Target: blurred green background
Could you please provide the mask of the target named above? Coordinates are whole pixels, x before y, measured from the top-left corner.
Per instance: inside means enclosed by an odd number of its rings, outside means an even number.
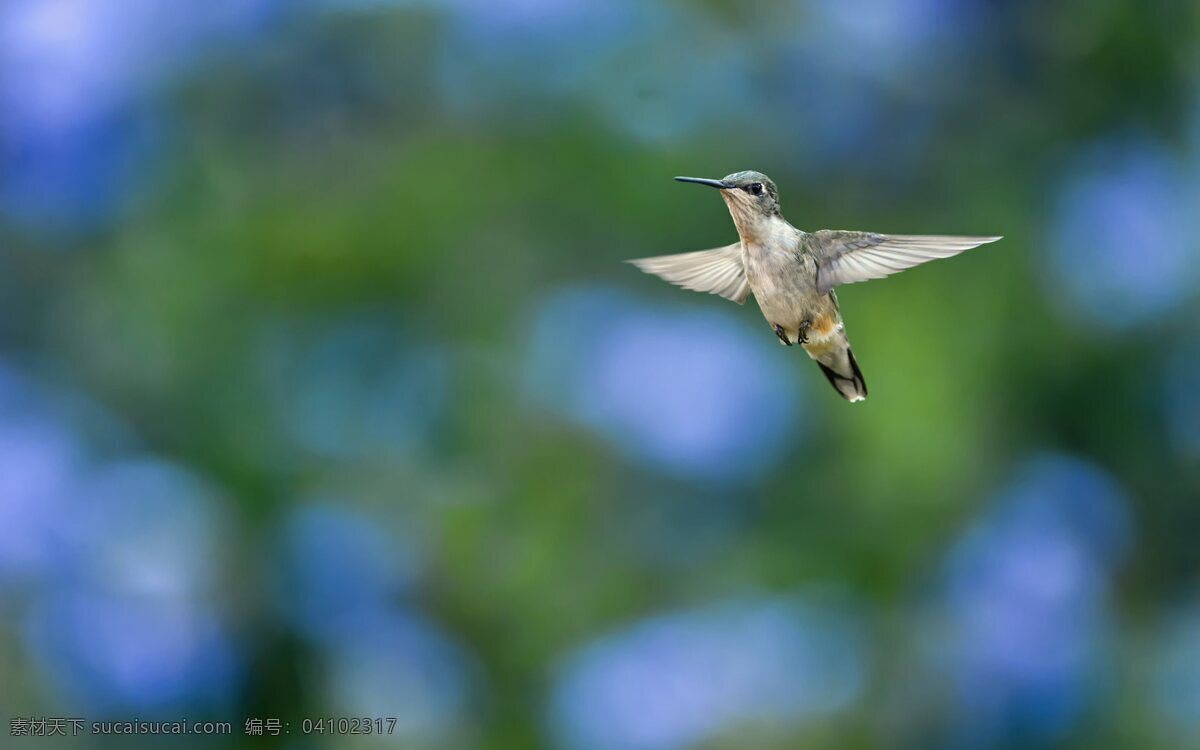
[[[168,741],[218,747],[642,750],[820,748],[1200,748],[1200,9],[1194,2],[919,0],[692,1],[485,0],[4,0],[0,7],[0,707],[5,748],[37,718],[229,720],[233,734]],[[778,182],[785,214],[798,228],[1006,235],[1002,242],[839,294],[871,399],[845,404],[801,351],[780,347],[756,308],[677,290],[619,261],[728,244],[737,235],[715,193],[670,182],[676,173],[713,177],[757,168]],[[168,739],[90,736],[28,739],[36,747],[162,747]],[[326,716],[395,719],[383,734],[345,736],[304,722]],[[279,720],[278,738],[247,736],[252,720]]]

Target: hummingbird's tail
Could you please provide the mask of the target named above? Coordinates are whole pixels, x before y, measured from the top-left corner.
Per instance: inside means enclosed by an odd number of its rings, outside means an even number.
[[[851,402],[861,401],[865,399],[868,391],[861,371],[856,361],[844,332],[839,331],[837,335],[819,343],[805,345],[805,349],[817,363],[833,387],[846,399]]]

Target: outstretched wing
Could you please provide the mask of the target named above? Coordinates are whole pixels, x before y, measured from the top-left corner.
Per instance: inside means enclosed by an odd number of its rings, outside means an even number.
[[[999,240],[1001,237],[887,235],[864,232],[833,230],[823,230],[806,235],[805,239],[818,264],[817,280],[819,293],[824,294],[835,286],[885,277],[928,261],[952,256],[974,247]]]
[[[744,303],[750,292],[742,256],[741,242],[719,248],[679,254],[637,259],[628,261],[643,271],[660,277],[672,283],[694,291],[716,294],[740,304]]]

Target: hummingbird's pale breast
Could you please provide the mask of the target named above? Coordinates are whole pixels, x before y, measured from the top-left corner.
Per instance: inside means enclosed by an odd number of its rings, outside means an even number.
[[[742,240],[747,281],[763,315],[771,325],[782,327],[790,343],[798,343],[803,337],[815,342],[833,333],[840,321],[836,305],[831,296],[817,292],[817,268],[815,259],[803,250],[802,241],[803,234],[778,215],[745,221],[747,234],[741,236],[742,224],[738,226]],[[807,320],[810,326],[805,336],[801,336],[801,326]]]

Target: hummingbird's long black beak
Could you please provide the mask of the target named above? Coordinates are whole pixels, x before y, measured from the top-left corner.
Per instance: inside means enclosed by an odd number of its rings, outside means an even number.
[[[674,178],[676,181],[700,184],[721,189],[727,189],[731,186],[721,180],[678,176]]]

